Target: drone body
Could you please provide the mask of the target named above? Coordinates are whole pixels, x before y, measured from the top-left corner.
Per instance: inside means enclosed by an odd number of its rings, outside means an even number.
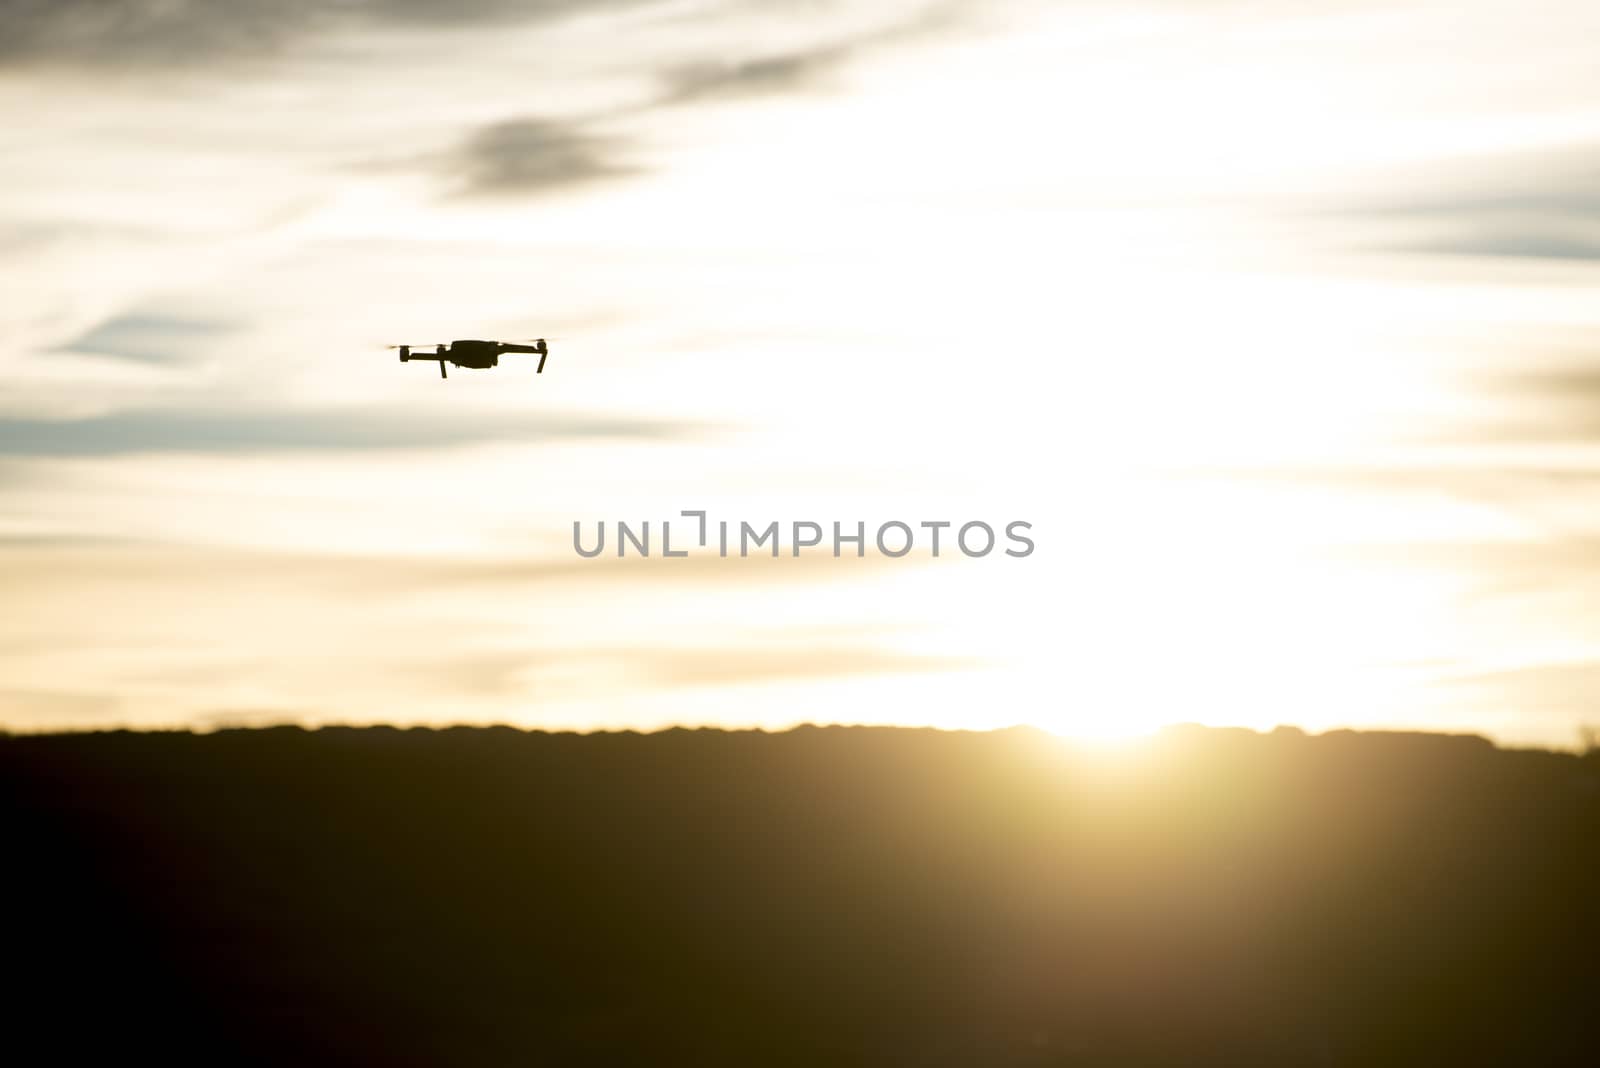
[[[447,377],[446,363],[463,368],[486,369],[497,366],[500,354],[511,353],[536,354],[540,357],[536,373],[542,373],[548,349],[545,339],[537,339],[531,344],[520,344],[483,340],[457,340],[447,345],[442,343],[435,346],[433,352],[416,351],[429,347],[408,345],[390,346],[399,349],[401,363],[415,360],[438,361],[441,377]]]

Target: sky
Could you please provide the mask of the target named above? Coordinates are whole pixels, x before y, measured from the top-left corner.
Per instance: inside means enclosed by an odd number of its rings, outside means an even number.
[[[1600,77],[1592,61],[1600,10],[1586,1],[1037,3],[1032,0],[466,0],[10,0],[0,18],[0,725],[13,730],[351,722],[495,722],[574,729],[862,722],[985,728],[1027,722],[1079,738],[1119,738],[1171,722],[1478,731],[1510,744],[1571,745],[1600,715]],[[1030,556],[783,554],[780,558],[586,559],[573,551],[572,526],[678,520],[685,509],[737,523],[1029,522]],[[545,373],[518,355],[487,372],[399,362],[389,344],[550,337]]]

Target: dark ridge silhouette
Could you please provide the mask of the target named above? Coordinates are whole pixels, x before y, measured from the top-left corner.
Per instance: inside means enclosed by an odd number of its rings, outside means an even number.
[[[965,733],[869,728],[803,728],[780,734],[705,730],[579,735],[488,729],[279,729],[0,737],[0,812],[6,831],[6,1048],[48,1052],[16,1063],[110,1064],[148,1055],[159,1063],[399,1065],[1155,1065],[1594,1064],[1600,1045],[1600,756],[1497,749],[1480,738],[1431,735],[1170,730],[1135,752],[1092,759],[1035,730]]]

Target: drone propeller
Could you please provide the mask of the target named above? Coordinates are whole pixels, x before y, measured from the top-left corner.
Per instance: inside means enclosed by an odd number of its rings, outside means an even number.
[[[430,343],[419,345],[414,344],[410,345],[388,345],[384,347],[387,349],[392,350],[404,348],[415,349],[420,349],[437,348],[440,343]]]

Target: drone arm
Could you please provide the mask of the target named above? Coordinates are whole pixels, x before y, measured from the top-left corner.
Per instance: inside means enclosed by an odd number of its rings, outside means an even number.
[[[535,373],[542,373],[548,353],[548,347],[545,339],[539,339],[532,345],[505,343],[498,344],[498,352],[502,354],[507,353],[536,354],[541,356]]]

